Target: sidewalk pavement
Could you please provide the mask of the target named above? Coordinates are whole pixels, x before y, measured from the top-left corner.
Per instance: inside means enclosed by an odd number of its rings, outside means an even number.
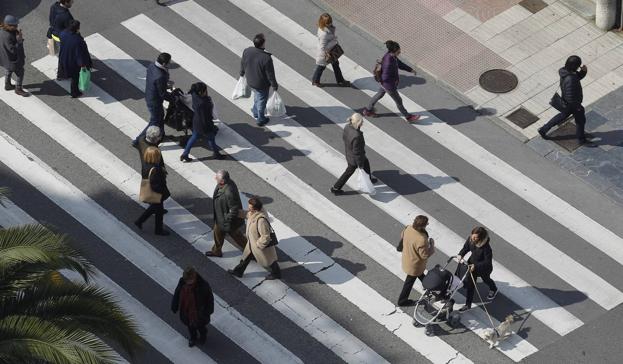
[[[623,205],[623,106],[619,103],[623,96],[623,34],[600,31],[594,23],[573,12],[563,1],[553,0],[394,0],[390,1],[364,0],[313,0],[322,7],[339,16],[380,41],[391,39],[401,43],[402,57],[427,72],[473,103],[475,108],[497,116],[505,123],[525,137],[529,146],[542,155],[581,178]],[[552,141],[543,141],[536,130],[558,112],[549,106],[549,100],[558,88],[558,69],[563,66],[567,57],[573,54],[579,55],[588,68],[588,74],[582,82],[584,89],[584,105],[587,110],[586,130],[599,139],[597,148],[578,147],[572,143],[564,143],[574,139],[572,121],[558,131],[561,146]],[[488,93],[478,83],[480,74],[494,68],[507,69],[517,76],[519,84],[513,91],[503,94]],[[521,107],[535,116],[535,122],[523,128],[510,121],[507,117]]]

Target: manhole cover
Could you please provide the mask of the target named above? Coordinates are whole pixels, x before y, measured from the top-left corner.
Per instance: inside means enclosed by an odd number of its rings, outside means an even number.
[[[539,118],[524,108],[521,107],[505,117],[515,124],[522,128],[525,128],[537,121]]]
[[[528,10],[534,14],[542,10],[543,9],[549,5],[542,0],[523,0],[518,4]]]
[[[572,152],[580,146],[579,142],[576,136],[576,129],[575,122],[574,118],[570,118],[564,123],[554,131],[549,134],[550,139],[568,151]]]
[[[517,86],[518,82],[517,77],[512,73],[506,70],[502,69],[495,69],[486,71],[482,74],[479,79],[479,83],[484,90],[494,93],[504,93],[508,92],[512,90]]]

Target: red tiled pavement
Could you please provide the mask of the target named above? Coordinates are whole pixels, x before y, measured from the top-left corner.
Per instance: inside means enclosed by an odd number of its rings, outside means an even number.
[[[444,20],[442,16],[458,6],[464,7],[468,3],[478,3],[482,6],[493,3],[500,13],[521,0],[480,0],[472,1],[450,0],[393,0],[384,2],[372,0],[323,0],[328,7],[380,40],[393,39],[401,44],[402,56],[460,91],[465,92],[478,84],[478,79],[481,73],[492,68],[505,68],[509,66],[508,62],[453,25]],[[481,16],[490,16],[483,11]]]
[[[476,18],[483,22],[519,3],[522,0],[470,0],[468,1],[462,1],[459,7]]]

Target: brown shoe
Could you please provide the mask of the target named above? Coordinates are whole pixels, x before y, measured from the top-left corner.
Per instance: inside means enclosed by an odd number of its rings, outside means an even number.
[[[315,86],[320,88],[324,86],[319,82],[312,82],[312,86]]]
[[[21,86],[16,86],[14,91],[17,95],[25,97],[29,96],[31,95],[27,92],[23,90]]]
[[[206,253],[205,251],[205,255],[208,257],[221,257],[223,256],[222,253],[215,253],[211,251],[207,251]]]

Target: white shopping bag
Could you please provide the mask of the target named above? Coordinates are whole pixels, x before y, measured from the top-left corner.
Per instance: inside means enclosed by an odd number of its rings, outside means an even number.
[[[232,99],[245,98],[250,96],[250,89],[247,84],[246,79],[247,78],[243,76],[239,78],[238,82],[237,82],[232,95]]]
[[[358,168],[358,177],[357,175],[358,182],[358,189],[360,192],[367,193],[373,196],[376,192],[375,188],[370,179],[370,177],[362,168]]]
[[[285,105],[283,101],[277,92],[273,92],[269,98],[266,105],[266,114],[269,116],[281,117],[286,115],[286,110]]]

